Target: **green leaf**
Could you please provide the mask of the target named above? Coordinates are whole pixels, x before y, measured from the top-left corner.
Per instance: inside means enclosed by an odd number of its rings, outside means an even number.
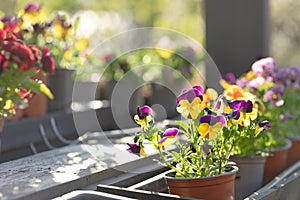
[[[187,131],[189,127],[188,123],[182,121],[178,121],[177,119],[176,124],[177,124],[181,127],[186,131]]]
[[[26,89],[31,91],[37,94],[42,93],[46,95],[49,99],[53,99],[54,98],[53,95],[50,90],[45,84],[37,82],[33,80],[29,80],[27,81],[22,84]]]

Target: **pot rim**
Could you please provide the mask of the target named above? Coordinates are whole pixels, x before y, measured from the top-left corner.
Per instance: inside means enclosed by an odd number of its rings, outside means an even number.
[[[284,141],[285,141],[285,145],[282,147],[271,149],[269,151],[270,153],[279,151],[288,150],[290,147],[291,149],[292,144],[291,140],[287,138],[285,138]]]
[[[237,173],[239,169],[238,166],[234,165],[230,167],[233,168],[229,171],[221,174],[211,176],[195,177],[185,178],[187,177],[176,177],[168,176],[168,174],[173,173],[175,172],[173,171],[168,173],[163,176],[167,179],[176,180],[174,179],[181,180],[188,180],[186,181],[190,180],[203,179],[201,178],[208,179],[212,179],[218,177],[220,177],[226,175]]]

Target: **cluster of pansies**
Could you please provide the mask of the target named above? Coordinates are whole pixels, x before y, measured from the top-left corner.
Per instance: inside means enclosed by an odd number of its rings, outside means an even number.
[[[284,138],[288,136],[298,135],[296,130],[299,123],[300,116],[298,111],[299,109],[299,103],[300,98],[297,94],[300,88],[300,69],[297,67],[292,67],[279,69],[274,59],[270,57],[267,58],[263,58],[255,62],[252,66],[250,71],[235,80],[234,74],[228,74],[221,83],[225,89],[225,93],[235,99],[246,96],[250,99],[256,99],[260,106],[259,113],[261,117],[270,121],[275,128],[271,131],[270,131],[266,137],[265,144],[264,148],[269,149],[278,147],[284,144]]]
[[[14,114],[16,108],[26,102],[26,98],[32,97],[33,93],[37,93],[41,92],[45,93],[48,97],[53,98],[51,93],[47,87],[42,82],[29,79],[33,76],[45,72],[52,74],[55,69],[55,63],[48,48],[45,46],[42,51],[36,45],[28,45],[22,40],[19,27],[16,21],[10,18],[3,18],[0,22],[0,118],[7,118]]]
[[[240,98],[236,100],[227,98],[225,93],[218,96],[216,91],[210,88],[205,90],[202,86],[197,85],[188,90],[184,89],[181,94],[177,97],[177,110],[184,119],[177,122],[179,128],[171,128],[165,129],[157,126],[153,120],[151,108],[148,106],[139,107],[137,114],[134,118],[137,124],[141,125],[141,131],[137,133],[134,138],[134,143],[130,144],[128,150],[129,152],[144,156],[146,155],[145,146],[148,141],[161,155],[161,164],[173,169],[178,177],[197,177],[217,175],[225,172],[228,166],[231,154],[244,153],[244,149],[239,145],[239,141],[245,138],[250,138],[254,141],[260,135],[262,131],[270,129],[272,125],[267,121],[259,121],[258,116],[258,103],[253,100]],[[169,149],[169,145],[174,143],[177,146],[179,151],[174,151]],[[247,151],[255,154],[258,150],[257,146],[253,146]]]

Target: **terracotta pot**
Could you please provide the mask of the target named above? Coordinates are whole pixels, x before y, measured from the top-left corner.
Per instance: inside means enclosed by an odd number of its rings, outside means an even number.
[[[42,94],[37,94],[28,100],[28,107],[25,109],[24,110],[23,115],[29,117],[42,116],[46,114],[47,112],[48,102],[48,98],[46,95]],[[32,77],[33,80],[37,79],[40,80],[47,85],[48,81],[48,79],[47,75],[44,75],[40,73],[36,76]]]
[[[209,200],[230,200],[234,199],[235,192],[234,191],[234,185],[236,174],[239,168],[234,167],[232,171],[223,174],[210,177],[190,178],[177,178],[166,175],[165,179],[169,188],[169,193],[181,196]]]
[[[236,199],[243,199],[262,187],[263,182],[263,178],[264,168],[266,160],[266,157],[260,156],[250,157],[234,156],[229,159],[236,163],[239,169],[239,170],[236,175],[235,186],[235,195]]]
[[[286,169],[287,165],[286,164],[287,162],[288,152],[291,147],[291,142],[290,140],[286,140],[286,144],[284,147],[275,149],[270,151],[270,155],[267,157],[264,170],[264,174],[263,183],[264,185],[271,181],[273,179],[279,174]]]
[[[298,138],[288,138],[291,140],[292,144],[292,145],[288,152],[287,165],[287,167],[289,167],[293,165],[295,163],[300,160],[300,139]]]

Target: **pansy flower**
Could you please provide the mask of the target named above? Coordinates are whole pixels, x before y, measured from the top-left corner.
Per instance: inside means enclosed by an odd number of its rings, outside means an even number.
[[[130,144],[128,143],[126,144],[130,147],[129,148],[125,150],[128,151],[130,153],[135,154],[141,156],[147,156],[145,152],[143,147],[140,145],[138,145],[134,143]]]
[[[166,129],[161,140],[158,143],[158,145],[164,149],[166,145],[167,146],[170,145],[175,137],[178,135],[179,131],[177,128],[169,128],[167,129]]]
[[[181,94],[177,97],[176,101],[178,105],[177,107],[177,111],[185,118],[187,119],[189,118],[196,119],[198,116],[201,109],[201,103],[203,99],[203,97],[202,95],[204,91],[204,88],[200,86],[194,86],[189,90],[184,89]]]
[[[215,116],[213,115],[205,115],[200,118],[200,124],[198,128],[199,134],[200,132],[201,137],[205,138],[212,139],[212,140],[216,138],[218,133],[226,124],[226,118],[222,115]]]
[[[228,83],[224,80],[221,80],[220,83],[224,89],[224,95],[225,95],[227,99],[232,100],[239,100],[243,99],[250,100],[254,99],[254,95],[248,92],[247,92],[237,85],[233,84],[233,85]]]
[[[284,95],[284,86],[278,84],[269,88],[267,92],[264,94],[264,98],[268,103],[269,101],[270,105],[276,106],[278,107],[283,105],[284,103],[283,97]]]
[[[230,84],[234,84],[236,80],[235,79],[235,75],[232,73],[228,73],[222,77],[224,80]]]
[[[272,128],[272,126],[271,126],[269,121],[262,121],[264,122],[260,122],[257,126],[255,132],[255,136],[256,136],[261,132],[264,130],[268,130]]]
[[[274,59],[270,57],[266,58],[264,58],[257,61],[253,63],[252,68],[252,70],[255,76],[268,77],[274,77],[275,74],[277,69],[277,65]]]
[[[142,107],[138,107],[137,110],[137,115],[134,116],[134,119],[137,124],[140,125],[143,130],[148,127],[151,121],[153,120],[152,115],[152,109],[148,106],[146,105]]]
[[[203,100],[201,104],[201,109],[202,109],[206,108],[210,106],[212,101],[214,101],[218,98],[218,94],[217,91],[212,88],[208,88],[202,96],[203,96]]]
[[[47,20],[46,16],[41,6],[40,6],[35,3],[28,3],[24,9],[23,9],[19,12],[19,16],[24,24],[25,25],[30,24],[32,25],[44,22]]]
[[[237,110],[240,112],[240,116],[238,120],[238,121],[233,120],[233,122],[238,123],[243,126],[249,126],[251,122],[251,120],[255,120],[257,117],[258,113],[258,109],[256,104],[253,105],[252,101],[248,100],[237,100],[233,101],[229,101],[228,103],[230,108]]]

